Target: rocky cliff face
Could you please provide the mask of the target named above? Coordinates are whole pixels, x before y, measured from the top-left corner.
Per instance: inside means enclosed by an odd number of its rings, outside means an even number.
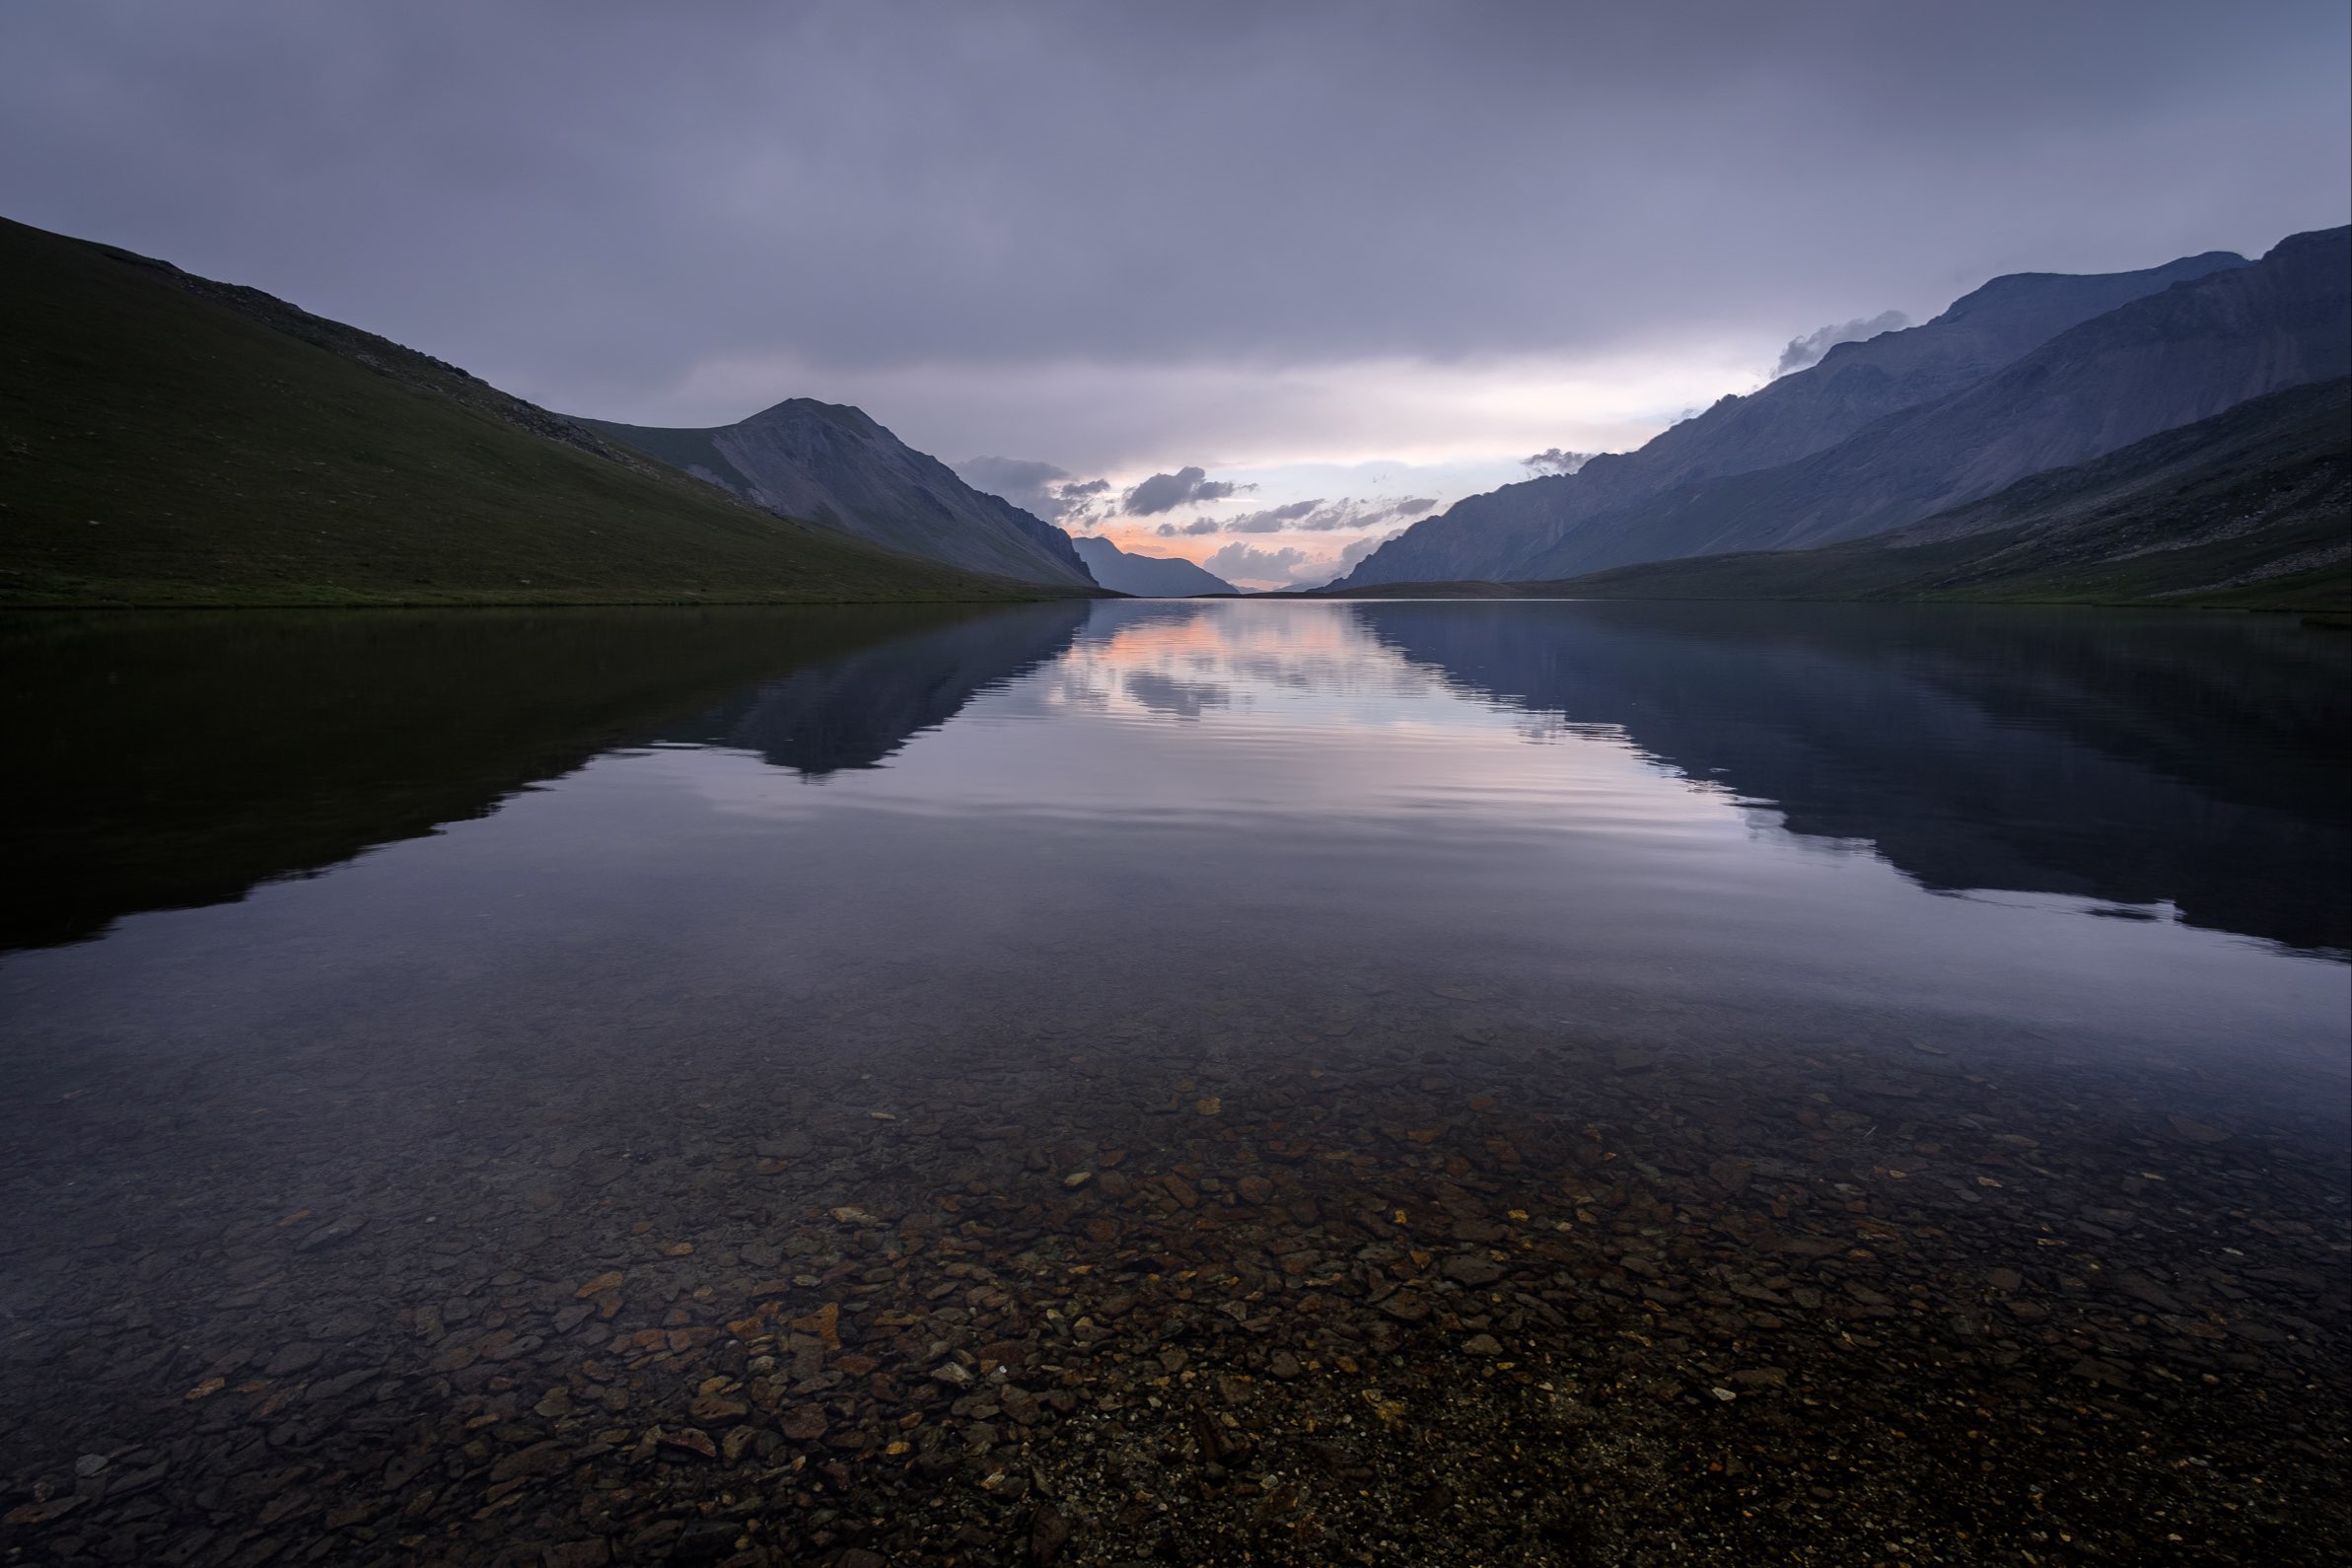
[[[577,422],[730,490],[778,515],[812,521],[905,553],[1002,577],[1068,586],[1096,586],[1064,533],[1000,498],[972,489],[935,458],[913,450],[858,408],[796,397],[729,426],[712,429],[665,429],[584,419]]]
[[[1071,540],[1100,586],[1139,597],[1185,597],[1207,594],[1238,594],[1238,588],[1188,560],[1125,552],[1105,537],[1079,535]]]
[[[2068,328],[2173,285],[2246,264],[2233,252],[2211,252],[2140,271],[2100,275],[2015,274],[1992,280],[1921,326],[1836,346],[1818,364],[1742,397],[1727,397],[1697,417],[1672,427],[1635,453],[1598,457],[1575,474],[1534,479],[1461,501],[1440,517],[1423,521],[1368,558],[1343,583],[1351,587],[1383,582],[1499,579],[1532,575],[1521,568],[1584,521],[1687,483],[1785,464],[1828,448],[1891,413],[1939,400],[1983,380]]]
[[[2098,458],[2151,435],[2211,417],[2250,397],[2352,372],[2352,228],[2290,237],[2256,263],[2174,285],[2068,329],[1990,377],[1941,399],[1900,410],[1822,452],[1778,467],[1687,484],[1555,531],[1543,544],[1510,563],[1508,576],[1527,579],[1562,578],[1632,563],[1738,551],[1806,548],[1900,527],[1985,496],[2034,473]]]

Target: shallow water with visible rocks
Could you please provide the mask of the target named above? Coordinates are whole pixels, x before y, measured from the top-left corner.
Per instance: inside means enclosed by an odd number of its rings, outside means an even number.
[[[2344,635],[2257,617],[1851,606],[1129,602],[984,612],[693,610],[33,617],[6,623],[8,956],[0,960],[0,1554],[26,1564],[1408,1564],[2334,1562],[2347,1551],[2347,785]]]

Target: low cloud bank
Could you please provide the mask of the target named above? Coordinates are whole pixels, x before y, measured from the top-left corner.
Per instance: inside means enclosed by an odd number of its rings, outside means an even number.
[[[1840,343],[1866,340],[1883,333],[1907,327],[1910,320],[1901,312],[1890,310],[1871,319],[1859,319],[1835,325],[1826,325],[1808,335],[1791,340],[1784,350],[1773,372],[1773,380],[1817,364],[1832,347]]]
[[[1537,475],[1552,474],[1573,474],[1599,454],[1569,451],[1554,447],[1520,460],[1522,464]]]
[[[1224,532],[1238,534],[1264,534],[1290,531],[1322,533],[1376,527],[1389,523],[1413,520],[1435,509],[1434,499],[1414,497],[1389,503],[1360,501],[1344,496],[1335,501],[1310,499],[1252,513],[1223,523]]]

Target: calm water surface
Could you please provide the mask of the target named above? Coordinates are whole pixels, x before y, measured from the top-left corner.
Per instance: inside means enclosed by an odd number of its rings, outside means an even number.
[[[0,1504],[27,1560],[185,1561],[1242,1561],[1995,1560],[2328,1558],[2341,1547],[2348,1034],[2347,642],[2249,617],[1822,606],[1130,603],[997,611],[674,611],[49,618],[12,624],[1,1112]]]

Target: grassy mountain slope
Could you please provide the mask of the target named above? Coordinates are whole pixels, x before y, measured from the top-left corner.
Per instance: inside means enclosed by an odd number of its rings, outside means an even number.
[[[251,291],[190,277],[162,262],[0,220],[0,604],[24,606],[946,601],[1033,598],[1050,592],[918,561],[751,508],[428,357]]]
[[[1509,585],[1528,596],[1650,599],[1916,600],[2170,605],[2340,611],[2352,599],[2352,383],[2341,378],[2248,400],[2212,418],[2161,433],[2092,462],[2031,476],[1991,496],[1902,529],[1811,550],[1727,554],[1629,566],[1570,579]]]

